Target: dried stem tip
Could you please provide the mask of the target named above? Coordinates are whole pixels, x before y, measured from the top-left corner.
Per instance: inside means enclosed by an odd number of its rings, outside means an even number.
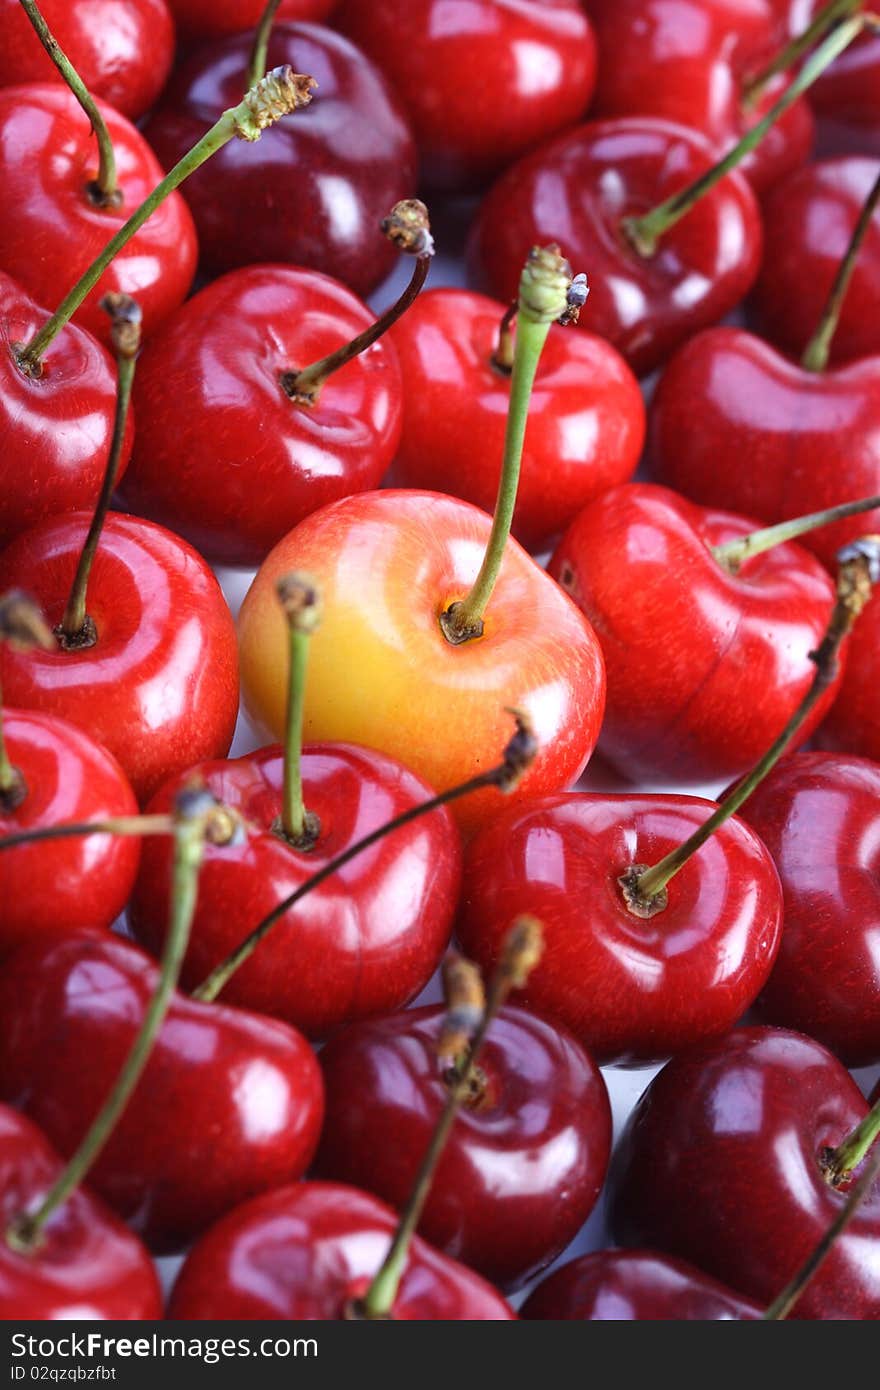
[[[276,592],[288,623],[292,630],[303,635],[311,635],[319,625],[322,613],[322,603],[320,591],[315,579],[309,573],[294,571],[279,579],[276,585]]]
[[[833,683],[839,671],[839,651],[842,640],[851,630],[872,594],[874,586],[880,579],[880,535],[870,535],[861,538],[841,549],[837,555],[838,568],[836,602],[827,632],[816,651],[809,653],[817,668],[816,685],[824,687]]]
[[[142,311],[140,305],[128,295],[120,292],[107,292],[100,301],[100,307],[111,317],[111,342],[117,356],[131,360],[136,357],[140,347],[142,318]]]
[[[0,596],[0,640],[7,641],[17,648],[24,650],[39,648],[53,651],[57,645],[55,638],[35,600],[22,590],[13,589]]]
[[[224,846],[240,839],[243,834],[243,823],[238,815],[219,801],[200,778],[195,778],[179,790],[174,803],[174,815],[178,822],[200,820],[203,824],[205,841],[216,846]]]
[[[470,961],[453,952],[443,962],[443,980],[446,1011],[437,1045],[437,1053],[440,1058],[456,1060],[470,1048],[471,1039],[483,1020],[485,1008],[485,994],[479,969]]]
[[[527,715],[520,710],[509,708],[507,712],[513,716],[516,722],[516,732],[505,749],[503,761],[498,770],[495,781],[498,788],[505,793],[512,791],[517,785],[536,757],[538,750],[538,745]]]
[[[432,256],[434,252],[434,241],[431,233],[428,209],[424,203],[417,199],[408,199],[397,202],[388,216],[381,222],[381,230],[397,249],[408,254],[419,256]]]
[[[502,982],[506,990],[523,988],[532,971],[540,959],[544,948],[543,926],[539,920],[529,915],[524,915],[515,919],[505,937],[493,983]]]
[[[557,243],[543,248],[535,246],[530,252],[521,276],[519,290],[519,312],[536,323],[549,324],[561,320],[572,321],[565,317],[586,300],[585,281],[578,277],[577,288],[574,287],[571,266],[563,256]],[[574,290],[574,303],[570,302],[569,295]]]
[[[271,70],[246,93],[235,126],[235,133],[238,138],[251,142],[258,140],[264,130],[275,124],[283,117],[309,104],[313,91],[318,85],[313,77],[296,73],[288,64]]]

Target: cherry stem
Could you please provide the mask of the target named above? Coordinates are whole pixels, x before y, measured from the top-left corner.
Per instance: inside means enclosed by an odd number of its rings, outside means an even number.
[[[418,199],[400,201],[382,223],[382,230],[399,249],[417,258],[409,285],[396,302],[367,329],[350,341],[304,369],[281,373],[280,383],[284,393],[301,406],[312,407],[317,403],[322,388],[329,377],[380,339],[403,315],[417,298],[426,281],[434,253],[434,243],[431,234],[427,208]]]
[[[880,201],[880,174],[876,180],[860,212],[850,243],[837,271],[817,328],[801,357],[801,365],[808,371],[823,372],[828,364],[832,343],[862,245],[872,222],[874,213]]]
[[[320,823],[317,816],[306,811],[303,796],[301,763],[306,677],[310,639],[320,622],[321,602],[316,582],[310,575],[296,572],[278,580],[277,593],[288,625],[289,645],[289,667],[281,825],[281,833],[290,844],[301,850],[313,847],[320,832]]]
[[[238,969],[248,959],[280,919],[305,896],[347,864],[386,836],[443,806],[484,788],[495,787],[505,793],[512,791],[536,756],[537,744],[528,722],[522,713],[511,710],[516,722],[516,732],[508,744],[500,764],[406,811],[366,835],[329,861],[302,883],[273,909],[224,961],[215,968],[192,994],[192,998],[201,1002],[211,1002],[215,1000]]]
[[[248,87],[252,87],[264,76],[266,69],[268,47],[275,18],[282,0],[268,0],[255,32],[254,43],[251,52],[248,74]]]
[[[803,55],[813,47],[834,24],[862,7],[864,0],[831,0],[819,12],[805,30],[793,39],[761,70],[748,81],[744,89],[743,100],[746,110],[753,108],[762,97],[766,89],[776,76],[792,67]]]
[[[878,1101],[862,1121],[842,1143],[825,1155],[823,1166],[826,1175],[833,1185],[837,1186],[846,1181],[866,1156],[880,1134],[880,1101]]]
[[[642,216],[623,218],[622,228],[636,251],[644,258],[655,255],[660,238],[690,212],[697,202],[759,145],[768,131],[849,45],[865,26],[865,18],[860,16],[846,21],[833,31],[807,62],[769,112],[714,166],[685,188]]]
[[[0,596],[0,642],[7,642],[21,650],[40,648],[52,651],[56,645],[55,638],[45,621],[42,612],[32,598],[22,590],[12,589]],[[26,799],[27,789],[22,772],[11,763],[6,745],[2,704],[2,688],[0,688],[0,810],[11,813]]]
[[[53,315],[27,345],[17,350],[16,357],[21,370],[37,378],[42,374],[41,358],[58,333],[69,321],[98,281],[115,256],[129,241],[162,202],[208,159],[235,137],[252,142],[260,138],[262,131],[289,113],[308,104],[315,82],[313,78],[297,74],[288,66],[272,70],[253,87],[236,107],[228,109],[197,143],[172,169],[118,231],[64,299]]]
[[[532,249],[522,274],[517,305],[517,326],[502,466],[491,531],[481,567],[471,590],[462,600],[454,602],[440,615],[439,622],[444,635],[451,644],[458,645],[483,636],[484,616],[501,569],[514,515],[531,394],[541,355],[552,324],[561,321],[570,322],[585,297],[585,286],[576,306],[569,298],[573,285],[570,265],[560,254],[558,245]]]
[[[720,566],[729,573],[736,574],[745,561],[774,547],[824,526],[880,507],[880,494],[789,520],[709,548]]]
[[[34,0],[19,0],[44,49],[78,102],[88,119],[98,144],[99,164],[97,178],[88,186],[88,193],[93,205],[104,208],[118,208],[124,199],[118,187],[114,150],[106,123],[95,101],[72,64],[62,50],[49,29]]]
[[[152,814],[127,817],[120,817],[88,822],[66,822],[55,825],[28,829],[0,838],[0,852],[26,845],[46,841],[102,834],[118,836],[144,836],[173,834],[174,824],[170,816],[162,814]]]
[[[438,1164],[461,1106],[468,1098],[475,1079],[475,1068],[489,1029],[512,989],[521,987],[540,956],[542,947],[542,928],[535,918],[523,917],[515,921],[503,943],[501,956],[490,983],[486,1004],[461,1067],[454,1071],[446,1100],[427,1149],[422,1159],[408,1200],[390,1247],[363,1300],[362,1313],[366,1319],[386,1319],[391,1316],[408,1260],[410,1247],[424,1209]]]
[[[510,376],[513,368],[515,355],[515,341],[514,326],[518,310],[518,301],[513,301],[505,313],[500,323],[496,346],[491,358],[491,365],[498,371],[506,376]]]
[[[112,320],[111,337],[117,364],[117,389],[113,435],[101,490],[83,547],[62,619],[56,634],[64,649],[77,649],[94,644],[97,634],[94,623],[89,619],[86,608],[88,583],[119,472],[129,410],[136,358],[140,343],[141,311],[139,305],[127,295],[115,293],[104,296],[100,303]]]
[[[22,1254],[33,1250],[53,1213],[84,1180],[98,1156],[110,1138],[147,1065],[155,1041],[167,1013],[186,952],[197,897],[199,870],[203,857],[208,821],[217,804],[209,792],[189,789],[177,797],[173,831],[175,839],[169,928],[159,967],[159,979],[134,1042],[113,1087],[74,1154],[35,1211],[21,1214],[8,1229],[5,1237],[10,1247]]]
[[[812,683],[798,707],[768,751],[747,776],[741,780],[703,824],[683,843],[652,867],[633,865],[618,879],[627,908],[636,917],[650,918],[667,906],[666,886],[696,852],[744,803],[785,752],[812,709],[837,677],[840,647],[871,595],[872,589],[880,577],[880,537],[867,537],[838,552],[839,567],[836,599],[823,640],[809,656],[816,668]]]

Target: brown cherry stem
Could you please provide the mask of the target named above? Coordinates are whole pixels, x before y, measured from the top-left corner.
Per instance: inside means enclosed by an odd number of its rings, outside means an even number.
[[[311,636],[320,624],[321,600],[316,582],[311,576],[301,572],[295,572],[278,580],[276,590],[288,625],[289,645],[289,667],[282,804],[282,813],[278,831],[288,843],[300,850],[312,848],[320,833],[320,821],[315,814],[307,811],[304,804],[301,766],[303,721],[308,654]]]
[[[801,358],[801,365],[809,371],[822,372],[827,368],[833,340],[862,245],[873,220],[874,213],[880,203],[880,176],[879,174],[860,212],[850,243],[837,271],[819,323]]]
[[[729,573],[736,574],[745,561],[782,543],[792,540],[821,527],[880,507],[880,494],[809,514],[770,526],[710,548],[713,556],[720,566]]]
[[[52,650],[57,644],[38,606],[30,596],[20,590],[9,590],[0,597],[0,642],[7,642],[21,650],[37,649]],[[0,690],[0,811],[11,812],[21,805],[28,793],[22,772],[11,763],[6,745],[2,705],[2,690]]]
[[[515,335],[514,328],[518,311],[518,301],[514,300],[508,308],[503,317],[499,326],[498,336],[495,349],[490,360],[493,367],[502,374],[509,377],[512,373],[515,356]]]

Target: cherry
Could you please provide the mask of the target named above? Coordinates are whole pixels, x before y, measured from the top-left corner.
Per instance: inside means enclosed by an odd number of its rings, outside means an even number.
[[[171,67],[174,48],[174,30],[167,0],[40,0],[40,10],[53,34],[89,89],[97,96],[133,120],[149,109],[162,89]],[[56,80],[52,67],[33,32],[19,0],[0,0],[0,30],[4,34],[0,57],[0,86]]]
[[[522,1318],[534,1320],[760,1320],[763,1310],[750,1300],[744,1299],[682,1260],[644,1250],[601,1250],[579,1257],[555,1270],[533,1290],[521,1311]]]
[[[606,1090],[597,1067],[573,1038],[522,1010],[508,1007],[494,1019],[480,1058],[475,1081],[437,1169],[418,1228],[430,1242],[507,1289],[520,1285],[551,1261],[569,1243],[592,1210],[603,1182],[610,1152],[611,1118]],[[436,1055],[444,1016],[443,1007],[428,1007],[346,1027],[320,1053],[327,1095],[327,1113],[315,1170],[319,1175],[363,1187],[401,1209],[449,1088],[449,1064]],[[503,1181],[503,1173],[521,1175],[516,1181]]]
[[[90,1185],[156,1249],[176,1248],[246,1197],[297,1178],[308,1166],[319,1136],[323,1107],[320,1068],[302,1036],[282,1023],[236,1009],[201,1005],[176,994],[136,1093],[90,1174]],[[20,946],[5,962],[0,979],[0,1093],[41,1125],[62,1155],[72,1153],[116,1078],[156,984],[156,965],[130,944],[83,931]]]
[[[862,139],[875,154],[880,153],[880,34],[865,33],[838,61],[819,82],[813,95],[813,104],[822,118],[824,129],[830,121],[840,124],[851,150],[853,137]]]
[[[763,1304],[774,1297],[824,1233],[846,1198],[846,1183],[837,1163],[849,1134],[864,1120],[868,1106],[848,1072],[821,1044],[796,1033],[770,1028],[744,1028],[673,1059],[652,1082],[632,1114],[612,1163],[612,1195],[615,1236],[624,1243],[645,1242],[688,1260]],[[880,1287],[875,1254],[880,1233],[880,1190],[876,1188],[835,1245],[795,1311],[800,1318],[876,1319],[880,1313]]]
[[[393,253],[374,232],[390,206],[414,192],[415,150],[403,111],[379,71],[344,38],[318,27],[283,24],[273,29],[268,48],[270,64],[290,63],[315,77],[321,97],[294,121],[264,135],[258,150],[230,145],[188,181],[185,195],[194,215],[202,258],[215,271],[253,263],[288,262],[332,274],[360,294],[368,294],[391,268]],[[232,37],[199,49],[176,72],[146,127],[147,138],[168,168],[246,87],[250,50],[250,36]],[[241,222],[240,209],[247,208],[246,225]]]
[[[139,1241],[99,1200],[81,1189],[72,1195],[48,1223],[38,1249],[18,1251],[5,1232],[21,1210],[39,1199],[64,1166],[42,1133],[25,1117],[0,1104],[0,1219],[6,1236],[0,1235],[0,1318],[9,1321],[92,1319],[119,1320],[150,1320],[162,1317],[162,1296],[153,1262]]]
[[[385,73],[408,109],[419,146],[422,177],[429,186],[457,192],[479,185],[536,144],[581,118],[590,102],[596,77],[596,50],[592,27],[577,0],[476,0],[466,6],[449,5],[448,0],[386,0],[380,6],[368,0],[344,0],[333,14],[333,25],[348,35]]]
[[[251,28],[258,23],[266,7],[266,0],[167,0],[184,39],[214,38]],[[338,0],[282,0],[277,16],[282,20],[323,20]]]
[[[851,640],[843,681],[831,709],[816,735],[820,747],[864,756],[880,763],[880,602],[874,600],[867,608]]]
[[[400,361],[403,380],[403,431],[394,470],[394,478],[406,486],[450,492],[491,512],[495,500],[509,390],[509,328],[505,328],[497,345],[505,305],[464,290],[442,289],[424,293],[391,333]],[[571,334],[555,326],[550,333],[532,396],[522,475],[512,532],[529,549],[538,550],[550,543],[583,505],[608,487],[628,480],[638,463],[644,438],[644,405],[635,379],[614,349],[590,333]]]

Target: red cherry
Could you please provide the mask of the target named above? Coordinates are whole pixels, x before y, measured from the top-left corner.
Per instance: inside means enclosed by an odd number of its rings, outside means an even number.
[[[850,46],[820,78],[810,92],[810,102],[822,119],[820,127],[823,137],[823,146],[828,144],[829,122],[833,123],[834,131],[845,139],[845,151],[852,153],[853,141],[861,134],[874,137],[875,149],[880,153],[880,38],[868,29]],[[783,37],[793,38],[801,34],[826,6],[826,0],[770,0],[782,24]]]
[[[509,375],[492,364],[504,305],[480,295],[451,288],[423,293],[390,334],[398,350],[403,379],[403,432],[394,471],[396,479],[406,486],[453,493],[491,512],[497,491],[509,394]],[[636,469],[644,438],[644,405],[638,385],[624,362],[609,345],[593,335],[553,327],[547,342],[531,401],[520,485],[513,529],[520,542],[534,551],[548,544],[585,503],[609,487],[627,480]]]
[[[596,31],[600,60],[594,112],[599,116],[653,115],[702,131],[720,157],[768,112],[788,84],[782,76],[771,81],[753,107],[746,102],[748,81],[761,70],[779,45],[777,24],[767,0],[678,0],[672,5],[666,0],[590,0],[589,12]],[[808,103],[801,99],[777,123],[740,167],[757,191],[766,190],[785,174],[804,163],[811,152],[815,127]]]
[[[109,927],[123,909],[132,891],[139,861],[139,846],[136,838],[99,835],[25,845],[0,852],[0,949],[38,934],[92,927]],[[0,837],[68,822],[79,822],[135,815],[138,808],[129,783],[115,758],[72,723],[40,713],[3,709],[3,728],[9,761],[23,779],[24,797],[11,809],[0,792]]]
[[[252,28],[257,25],[265,9],[266,0],[168,0],[172,12],[184,38],[214,38]],[[322,20],[338,0],[283,0],[277,14],[279,20]]]
[[[361,295],[369,293],[391,268],[395,252],[376,230],[391,206],[414,192],[415,150],[403,111],[380,72],[343,37],[312,25],[275,26],[268,46],[268,68],[289,63],[296,72],[312,74],[321,96],[294,118],[266,131],[257,145],[246,148],[233,140],[187,181],[183,191],[196,220],[201,256],[215,270],[262,262],[289,262],[333,274]],[[166,168],[170,168],[227,108],[241,100],[249,61],[252,36],[244,34],[200,48],[178,69],[147,126],[147,136]]]
[[[287,1025],[239,1010],[199,1004],[176,995],[142,1078],[118,1126],[90,1172],[90,1185],[156,1249],[176,1248],[246,1197],[298,1178],[311,1160],[319,1135],[323,1109],[321,1071],[307,1042]],[[119,1074],[156,985],[157,971],[152,961],[128,943],[87,932],[24,945],[5,961],[0,980],[0,1093],[42,1126],[61,1154],[71,1155]]]
[[[448,941],[460,885],[460,838],[448,811],[444,807],[381,841],[311,893],[236,972],[222,994],[225,1000],[285,1019],[311,1036],[320,1037],[348,1021],[386,1012],[406,1004],[427,984]],[[321,824],[318,840],[309,850],[296,850],[276,830],[282,803],[283,753],[270,747],[231,762],[203,764],[164,786],[150,804],[151,812],[170,809],[178,789],[196,773],[222,804],[240,812],[246,823],[243,840],[221,848],[207,847],[199,882],[199,897],[182,979],[189,988],[200,985],[278,903],[349,845],[433,794],[428,787],[399,764],[372,750],[339,744],[306,747],[301,758],[305,805]],[[160,948],[167,927],[172,847],[159,837],[144,842],[141,872],[130,909],[135,934],[154,952]]]
[[[560,1253],[587,1219],[599,1195],[610,1155],[611,1115],[606,1089],[598,1068],[573,1038],[519,1009],[507,1007],[494,1019],[479,1061],[480,1084],[460,1112],[435,1175],[418,1228],[430,1242],[507,1289],[524,1283]],[[418,1168],[449,1092],[443,1077],[448,1065],[437,1058],[437,1046],[446,1010],[441,1006],[405,1012],[344,1029],[320,1053],[327,1095],[326,1119],[316,1165],[318,1174],[366,1188],[399,1209],[405,1206]]]
[[[673,1059],[651,1083],[631,1116],[612,1163],[615,1236],[623,1243],[645,1242],[686,1259],[765,1305],[780,1292],[826,1232],[847,1194],[831,1185],[822,1163],[826,1149],[840,1144],[864,1117],[868,1106],[845,1068],[818,1043],[798,1034],[770,1028],[747,1028]],[[880,1314],[880,1285],[876,1257],[880,1232],[880,1187],[876,1189],[840,1236],[795,1309],[795,1317],[815,1319],[876,1319]]]
[[[473,0],[463,7],[444,0],[387,0],[380,5],[368,0],[343,0],[332,21],[382,68],[408,109],[419,146],[422,176],[429,186],[458,192],[483,182],[542,140],[582,118],[592,96],[596,75],[596,50],[592,27],[577,0]]]
[[[758,1305],[738,1295],[683,1261],[646,1250],[601,1250],[574,1259],[551,1274],[534,1289],[520,1312],[523,1319],[613,1321],[636,1320],[759,1320],[763,1311]]]
[[[465,888],[457,930],[465,954],[488,971],[513,916],[531,914],[544,924],[545,951],[521,995],[524,1005],[571,1030],[601,1062],[647,1063],[726,1031],[741,1017],[765,983],[778,947],[782,923],[782,894],[773,861],[756,835],[735,817],[723,825],[668,884],[668,906],[647,921],[628,909],[618,879],[632,866],[655,865],[706,820],[714,804],[698,797],[666,795],[587,795],[571,793],[536,799],[502,812],[471,841],[465,853]]]
[[[238,706],[237,657],[234,625],[220,588],[205,562],[189,545],[159,526],[111,512],[104,527],[89,584],[87,609],[98,631],[95,645],[68,650],[17,652],[5,645],[0,657],[0,681],[9,704],[63,716],[83,728],[117,757],[142,803],[162,781],[202,758],[224,756],[232,741]],[[84,513],[50,519],[21,536],[0,555],[0,591],[19,586],[33,595],[53,625],[61,619],[90,520]]]
[[[40,0],[39,8],[51,32],[93,96],[99,97],[133,120],[149,109],[161,90],[170,71],[174,47],[174,28],[166,0]],[[0,53],[0,87],[23,83],[61,81],[20,5],[19,0],[0,0],[0,30],[4,36]]]
[[[821,747],[865,756],[880,763],[880,600],[867,605],[850,639],[847,665],[838,694],[827,717],[818,732],[817,741]]]
[[[681,220],[662,236],[657,254],[645,258],[630,244],[621,226],[624,217],[642,215],[712,168],[713,154],[705,138],[690,130],[649,116],[593,122],[555,139],[513,166],[494,186],[481,206],[472,235],[470,255],[474,269],[500,299],[512,299],[525,250],[535,243],[556,239],[571,262],[588,267],[592,290],[579,319],[582,326],[609,339],[639,375],[652,371],[693,332],[720,319],[740,301],[758,274],[761,252],[761,218],[752,192],[740,174],[729,174]]]
[[[331,1183],[305,1182],[246,1202],[207,1232],[188,1255],[172,1292],[168,1317],[180,1320],[264,1319],[341,1320],[353,1301],[363,1296],[384,1257],[396,1227],[396,1216],[384,1203],[353,1188]],[[415,1236],[392,1316],[398,1320],[509,1320],[516,1317],[504,1299],[481,1278]]]
[[[162,1318],[162,1297],[154,1265],[143,1246],[99,1200],[80,1188],[51,1217],[37,1248],[18,1253],[5,1238],[0,1238],[0,1318],[7,1321],[91,1319],[112,1320],[149,1320]],[[0,1104],[0,1221],[4,1234],[31,1205],[39,1202],[60,1174],[63,1164],[43,1135],[27,1118]]]
[[[731,509],[772,524],[880,492],[880,443],[876,423],[880,409],[880,355],[819,373],[793,363],[759,338],[740,329],[719,327],[698,335],[676,353],[663,374],[651,408],[650,459],[656,477],[704,506]],[[880,523],[880,510],[828,525],[803,536],[799,542],[832,566],[838,548]]]
[[[31,339],[49,316],[14,281],[0,271],[0,437],[3,441],[6,475],[0,494],[0,546],[50,516],[90,506],[97,500],[110,448],[115,413],[116,373],[108,355],[90,334],[72,324],[62,329],[47,351],[39,379],[19,369],[14,350]],[[129,461],[133,432],[129,425],[120,461],[123,470]]]
[[[755,763],[781,731],[813,680],[815,669],[809,655],[823,635],[833,602],[833,583],[824,568],[798,545],[779,545],[746,561],[733,575],[714,559],[710,548],[753,531],[756,525],[737,515],[699,508],[666,488],[636,483],[612,490],[586,507],[568,530],[549,567],[596,627],[606,663],[608,685],[607,708],[600,740],[601,751],[629,780],[683,784],[736,776]],[[797,737],[801,743],[829,707],[839,680],[822,696]]]
[[[281,385],[282,374],[306,367],[360,333],[374,321],[369,309],[342,285],[316,272],[281,266],[253,266],[223,276],[183,305],[141,356],[133,391],[138,422],[134,459],[122,490],[127,504],[183,534],[213,561],[256,565],[281,538],[313,510],[344,495],[377,487],[394,455],[401,429],[401,384],[396,352],[388,342],[377,343],[328,379],[316,404],[306,407],[290,399]]]
[[[819,161],[790,176],[770,194],[765,205],[765,250],[761,273],[755,289],[755,302],[762,328],[775,344],[795,356],[801,352],[814,333],[840,261],[846,252],[861,210],[880,172],[878,162],[853,156]],[[880,350],[880,215],[877,211],[861,247],[830,351],[832,362],[845,362]]]

